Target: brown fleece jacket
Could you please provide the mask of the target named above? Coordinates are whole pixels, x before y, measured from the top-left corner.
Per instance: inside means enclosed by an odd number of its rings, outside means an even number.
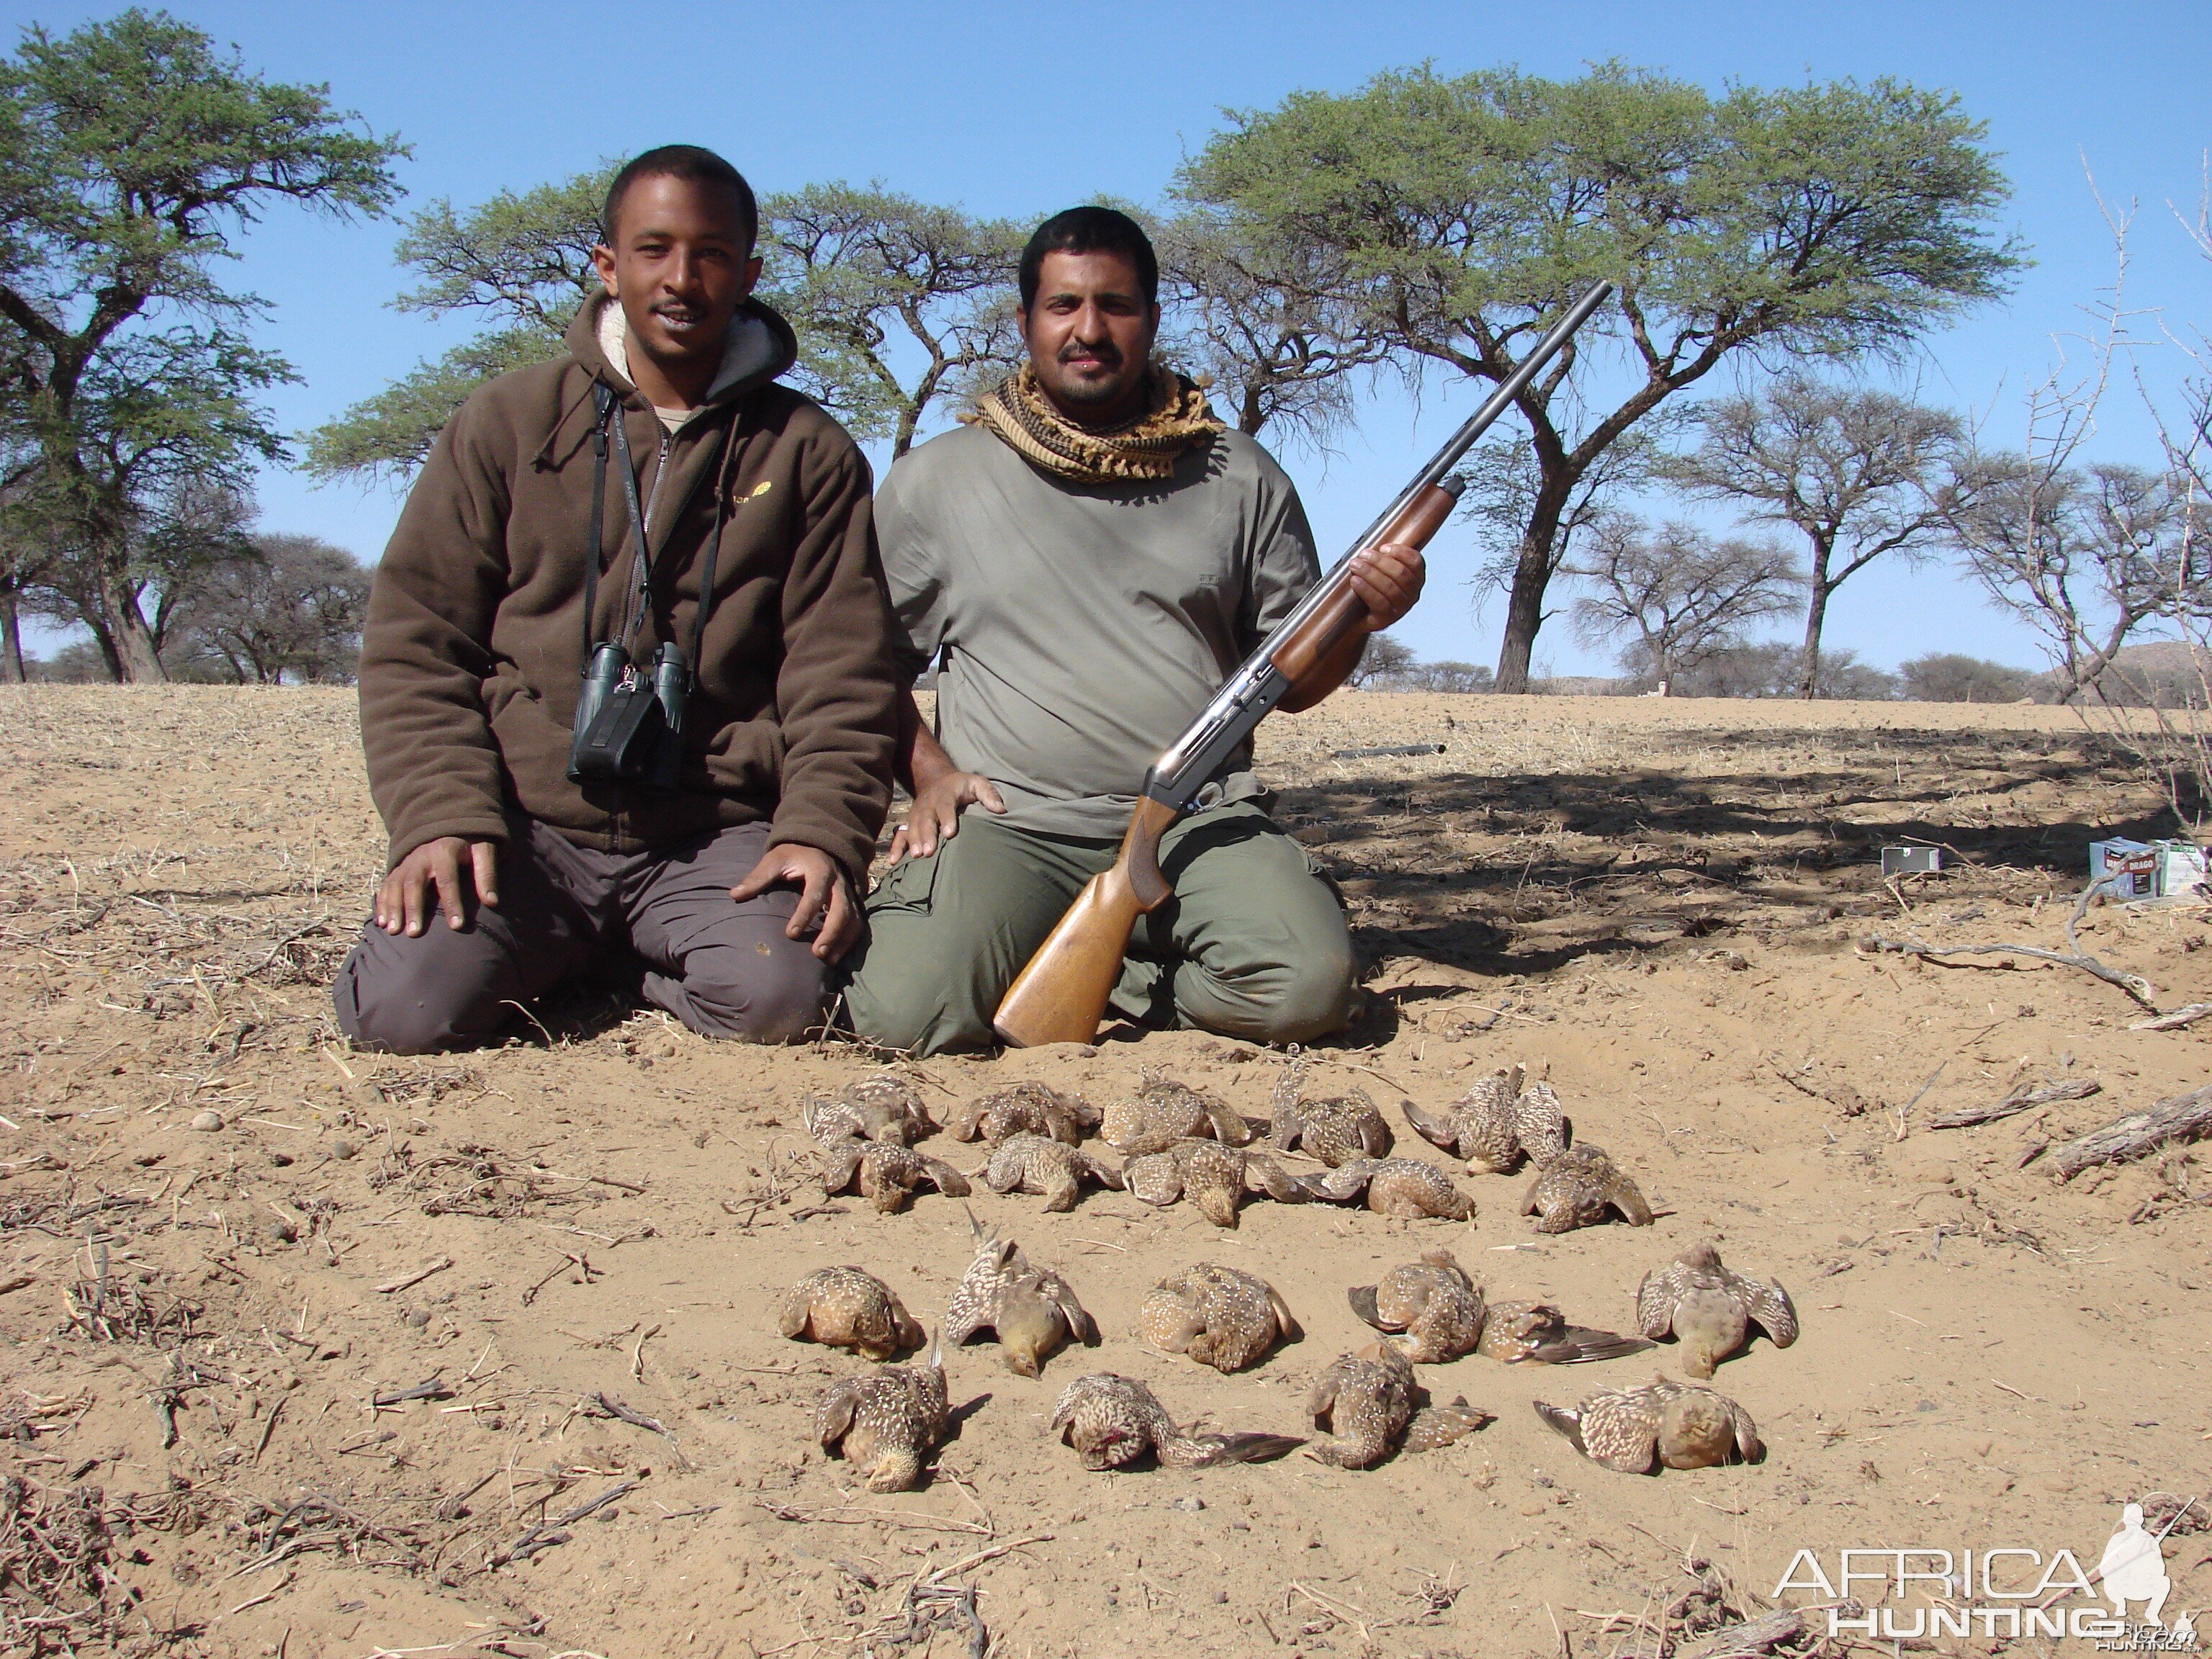
[[[762,303],[747,301],[734,326],[767,331],[751,342],[766,365],[722,388],[674,434],[668,434],[645,398],[608,364],[595,336],[601,297],[587,304],[568,330],[567,359],[504,374],[472,395],[440,435],[375,574],[358,679],[371,792],[389,831],[391,863],[440,836],[503,839],[514,807],[579,845],[624,853],[648,850],[731,824],[769,820],[775,841],[816,846],[860,877],[889,805],[896,685],[866,462],[846,432],[809,398],[773,382],[796,357],[789,325]],[[718,489],[726,505],[711,611],[687,717],[678,791],[570,782],[565,775],[582,673],[582,602],[592,490],[594,380],[615,392],[648,511],[658,600],[631,648],[641,663],[672,637],[689,653],[704,547]],[[635,546],[611,444],[594,638],[613,635],[635,585]],[[718,480],[706,476],[733,420],[735,434]]]

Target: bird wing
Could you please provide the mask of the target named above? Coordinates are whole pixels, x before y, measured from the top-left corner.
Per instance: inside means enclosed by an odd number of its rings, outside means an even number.
[[[1650,1270],[1642,1280],[1637,1293],[1638,1327],[1644,1336],[1656,1340],[1662,1339],[1671,1333],[1674,1310],[1680,1290],[1674,1267]]]
[[[1420,1137],[1439,1148],[1457,1155],[1458,1136],[1454,1114],[1434,1114],[1409,1100],[1401,1102],[1401,1110],[1409,1124]]]
[[[1279,1340],[1285,1341],[1297,1340],[1303,1335],[1302,1328],[1279,1291],[1271,1285],[1267,1288],[1267,1300],[1277,1323]]]
[[[964,1142],[974,1141],[981,1133],[981,1120],[987,1108],[988,1096],[967,1102],[949,1115],[946,1124],[946,1133],[954,1139]]]
[[[1355,1160],[1330,1170],[1314,1172],[1299,1178],[1297,1184],[1309,1194],[1339,1203],[1356,1200],[1364,1194],[1376,1167],[1372,1160]]]
[[[863,1154],[858,1144],[848,1144],[840,1147],[824,1149],[820,1155],[822,1184],[826,1194],[842,1193],[851,1185],[859,1171]]]
[[[1210,1095],[1200,1092],[1196,1098],[1214,1130],[1214,1137],[1226,1146],[1243,1146],[1253,1139],[1253,1129],[1243,1117],[1225,1103]]]
[[[1247,1153],[1245,1158],[1243,1186],[1247,1191],[1263,1192],[1278,1201],[1298,1202],[1303,1195],[1299,1185],[1273,1158],[1260,1153]]]
[[[1565,1113],[1558,1096],[1548,1083],[1539,1082],[1521,1091],[1512,1104],[1510,1118],[1518,1143],[1532,1160],[1540,1165],[1559,1156],[1566,1146]]]
[[[811,1310],[812,1298],[811,1281],[804,1281],[789,1293],[781,1310],[779,1323],[781,1334],[784,1338],[795,1340],[803,1336],[808,1327]]]
[[[1655,1345],[1651,1340],[1577,1326],[1568,1326],[1556,1336],[1532,1350],[1527,1358],[1538,1363],[1559,1364],[1599,1362],[1650,1350]]]
[[[1541,1401],[1533,1401],[1534,1408],[1540,1419],[1586,1456],[1590,1455],[1582,1433],[1580,1411],[1577,1408],[1558,1407]]]
[[[1393,1332],[1403,1329],[1402,1326],[1385,1322],[1380,1315],[1376,1304],[1377,1286],[1370,1285],[1347,1288],[1347,1299],[1355,1315],[1364,1322],[1376,1329]]]
[[[1747,1310],[1778,1347],[1787,1347],[1796,1340],[1799,1331],[1798,1316],[1791,1298],[1778,1280],[1769,1280],[1764,1286],[1746,1280],[1747,1295]]]
[[[1079,1163],[1101,1187],[1115,1191],[1124,1190],[1126,1183],[1123,1171],[1121,1168],[1087,1152],[1077,1152],[1076,1157]]]
[[[1746,1410],[1733,1400],[1721,1395],[1726,1401],[1732,1417],[1737,1450],[1745,1462],[1755,1463],[1763,1460],[1765,1449],[1753,1419]]]
[[[969,1341],[977,1332],[993,1324],[1001,1282],[998,1268],[985,1258],[974,1262],[955,1291],[944,1317],[941,1340],[957,1347]]]
[[[1058,1273],[1045,1272],[1038,1275],[1039,1291],[1059,1310],[1071,1333],[1079,1340],[1089,1346],[1100,1340],[1096,1322],[1082,1305],[1070,1285]]]
[[[1651,1389],[1601,1395],[1583,1403],[1580,1414],[1584,1451],[1595,1462],[1625,1473],[1649,1473],[1656,1458],[1663,1406]]]
[[[1306,1413],[1316,1425],[1325,1429],[1331,1428],[1331,1418],[1340,1380],[1339,1365],[1332,1364],[1316,1381],[1310,1390],[1305,1403]]]
[[[840,1443],[851,1428],[859,1401],[860,1378],[846,1378],[833,1385],[825,1394],[817,1412],[816,1438],[825,1449]]]
[[[1617,1173],[1608,1194],[1608,1200],[1632,1226],[1652,1225],[1656,1218],[1637,1183],[1625,1173]]]
[[[967,1178],[952,1165],[939,1159],[917,1155],[918,1159],[943,1194],[952,1197],[965,1197],[970,1195],[972,1188]]]
[[[1124,1163],[1121,1171],[1127,1192],[1141,1201],[1158,1207],[1171,1205],[1181,1196],[1182,1187],[1182,1174],[1176,1160],[1169,1153],[1156,1153],[1131,1158]]]

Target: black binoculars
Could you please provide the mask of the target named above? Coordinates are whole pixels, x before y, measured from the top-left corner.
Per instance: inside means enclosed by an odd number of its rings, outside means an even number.
[[[659,645],[647,680],[621,645],[603,641],[591,653],[576,712],[568,775],[574,782],[630,783],[663,790],[675,789],[691,673],[680,648],[672,642]]]

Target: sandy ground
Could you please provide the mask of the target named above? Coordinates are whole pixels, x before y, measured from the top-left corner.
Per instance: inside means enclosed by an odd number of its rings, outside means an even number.
[[[1254,1201],[1235,1231],[1102,1192],[1063,1215],[979,1188],[972,1208],[1067,1275],[1104,1334],[1024,1381],[987,1344],[950,1357],[957,1430],[922,1491],[877,1497],[810,1443],[816,1401],[861,1361],[776,1334],[781,1291],[817,1265],[869,1267],[933,1324],[971,1255],[963,1206],[931,1194],[892,1217],[814,1186],[797,1103],[875,1068],[849,1046],[772,1053],[709,1044],[586,987],[500,1050],[413,1060],[350,1054],[333,1031],[325,989],[381,863],[347,693],[32,689],[0,695],[0,1613],[6,1652],[816,1656],[977,1653],[959,1586],[1001,1656],[1672,1654],[1765,1606],[1798,1549],[2015,1547],[2095,1558],[2131,1498],[2160,1517],[2212,1486],[2203,1153],[2185,1148],[2059,1184],[2034,1152],[2205,1081],[2212,1024],[2156,1033],[2121,991],[2058,966],[1928,967],[1855,949],[1869,933],[2056,945],[2093,835],[2163,831],[2160,795],[2051,709],[1347,696],[1266,728],[1261,759],[1287,819],[1346,894],[1372,994],[1360,1026],[1317,1053],[1322,1083],[1367,1089],[1413,1156],[1401,1099],[1440,1107],[1498,1065],[1549,1076],[1583,1137],[1633,1172],[1661,1218],[1540,1238],[1516,1212],[1527,1177],[1460,1176],[1472,1224]],[[1344,1292],[1428,1249],[1449,1248],[1493,1296],[1546,1296],[1583,1324],[1630,1329],[1638,1279],[1699,1237],[1794,1294],[1804,1335],[1786,1352],[1761,1341],[1718,1374],[1769,1444],[1763,1464],[1632,1477],[1585,1462],[1529,1406],[1681,1371],[1673,1347],[1598,1366],[1508,1368],[1477,1356],[1423,1370],[1424,1384],[1497,1414],[1457,1446],[1355,1474],[1315,1462],[1091,1475],[1046,1431],[1060,1389],[1092,1369],[1145,1376],[1179,1419],[1300,1434],[1305,1389],[1337,1354],[1369,1340]],[[1158,1065],[1261,1117],[1283,1056],[1198,1035],[1115,1032],[1095,1045],[907,1066],[939,1111],[1020,1077],[1108,1099]],[[1201,1259],[1261,1273],[1304,1322],[1305,1338],[1234,1377],[1141,1346],[1135,1310],[1158,1279]],[[2206,909],[2099,908],[2082,946],[2150,980],[2161,1008],[2212,997]],[[2199,1503],[2166,1546],[2176,1609],[2212,1603],[2212,1547]],[[1932,1121],[2044,1079],[2096,1081],[2100,1093],[1960,1131]],[[1885,889],[1875,850],[1910,839],[1950,848],[1954,868]],[[529,1532],[614,1491],[613,1499],[508,1561]],[[1420,742],[1442,754],[1339,759],[1337,750]],[[939,1136],[922,1148],[973,1170],[981,1155]]]

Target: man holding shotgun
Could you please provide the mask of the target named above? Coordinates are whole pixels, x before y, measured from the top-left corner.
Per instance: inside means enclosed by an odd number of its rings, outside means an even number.
[[[906,696],[897,763],[915,805],[891,844],[892,869],[866,905],[870,934],[847,991],[847,1014],[860,1036],[915,1054],[989,1046],[1000,999],[1090,880],[1112,867],[1148,768],[1321,577],[1320,562],[1294,486],[1263,448],[1214,417],[1200,387],[1152,359],[1159,318],[1155,254],[1139,226],[1113,210],[1082,206],[1048,220],[1024,249],[1019,276],[1027,365],[982,399],[969,424],[917,448],[895,465],[875,503],[878,532],[908,673],[939,665],[934,730]],[[1304,1042],[1343,1026],[1356,1006],[1348,927],[1341,906],[1293,839],[1276,824],[1240,743],[1159,840],[1157,860],[1172,895],[1136,921],[1109,1006],[1141,1024],[1201,1028],[1261,1042]],[[1384,542],[1360,552],[1348,574],[1364,611],[1279,706],[1307,707],[1341,684],[1372,634],[1398,622],[1419,599],[1425,571],[1418,548]]]

